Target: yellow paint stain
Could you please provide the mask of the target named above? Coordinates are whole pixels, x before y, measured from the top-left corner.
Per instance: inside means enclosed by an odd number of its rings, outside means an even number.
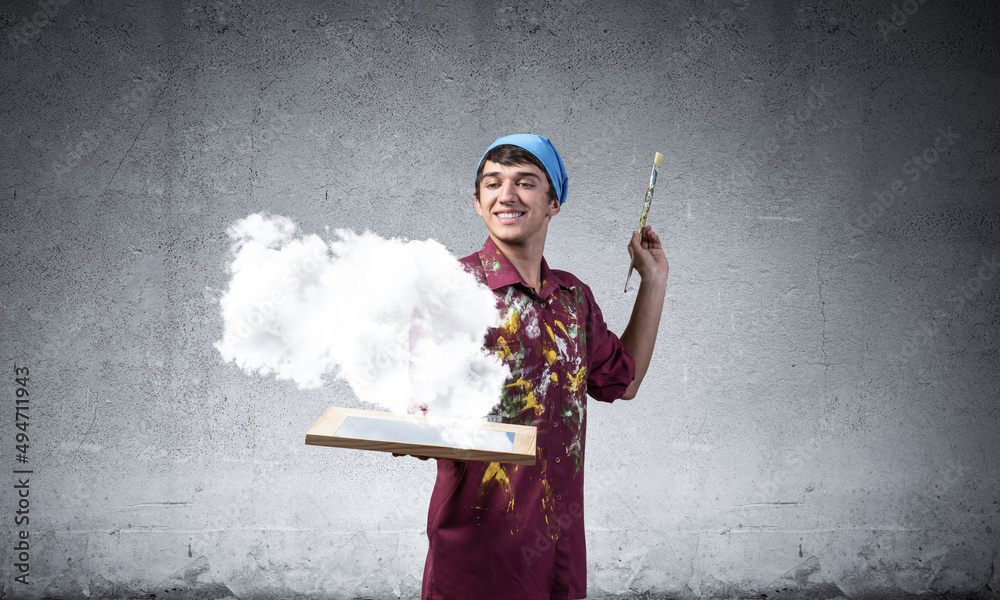
[[[544,406],[539,404],[538,403],[532,390],[524,398],[524,405],[522,412],[532,409],[534,410],[536,416],[540,416],[544,409]]]
[[[519,326],[519,315],[517,311],[511,310],[508,318],[506,322],[501,328],[508,334],[512,336],[516,334]]]
[[[550,376],[551,381],[554,383],[558,383],[558,379],[557,374],[558,373],[552,372]]]
[[[569,335],[565,327],[559,320],[555,320],[554,322],[563,333],[568,337],[569,337]]]
[[[495,462],[488,463],[488,465],[482,479],[479,492],[482,497],[488,485],[492,482],[496,482],[500,487],[509,499],[506,510],[511,511],[514,507],[514,491],[510,483],[509,478],[502,464]]]
[[[512,353],[508,346],[508,343],[503,336],[499,336],[497,340],[498,346],[500,347],[500,351],[495,353],[502,359],[510,357]]]
[[[581,366],[575,375],[572,374],[568,375],[569,380],[569,384],[568,388],[570,392],[575,392],[579,390],[581,385],[584,381],[584,378],[586,374],[586,366]]]
[[[557,356],[555,349],[551,349],[543,351],[543,355],[549,365],[553,365],[556,360]]]
[[[557,355],[555,348],[551,348],[547,350],[543,350],[543,355],[550,366],[556,361]],[[550,338],[555,342],[555,336],[553,330],[546,322],[545,327]]]
[[[515,382],[504,385],[507,388],[520,388],[521,398],[524,403],[519,414],[524,412],[529,409],[534,409],[536,417],[544,411],[544,405],[539,404],[532,389],[532,385],[529,381],[519,378]]]
[[[511,383],[505,385],[506,388],[510,388],[514,387],[519,388],[532,388],[531,383],[526,380],[519,378],[515,382]]]

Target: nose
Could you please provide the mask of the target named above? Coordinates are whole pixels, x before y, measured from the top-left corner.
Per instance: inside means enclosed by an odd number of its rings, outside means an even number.
[[[507,180],[502,183],[501,187],[500,200],[505,201],[515,200],[518,198],[517,193],[518,189],[514,180]]]

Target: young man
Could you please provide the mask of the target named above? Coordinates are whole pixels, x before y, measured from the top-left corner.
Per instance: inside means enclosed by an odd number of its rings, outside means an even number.
[[[668,265],[658,237],[649,227],[633,235],[628,247],[641,281],[630,322],[620,339],[608,330],[590,289],[570,273],[550,269],[542,256],[548,225],[566,199],[568,179],[561,158],[549,140],[540,136],[519,134],[496,139],[481,159],[476,177],[475,206],[490,234],[482,250],[461,260],[465,267],[495,292],[502,316],[500,326],[489,331],[485,344],[512,369],[494,418],[502,421],[536,426],[538,447],[535,466],[440,460],[428,516],[429,549],[424,571],[423,599],[474,600],[507,599],[525,600],[574,599],[586,597],[586,564],[583,512],[583,474],[587,395],[603,401],[634,397],[650,362],[664,300]]]

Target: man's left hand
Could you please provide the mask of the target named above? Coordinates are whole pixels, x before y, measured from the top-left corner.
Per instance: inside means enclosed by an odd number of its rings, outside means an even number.
[[[659,238],[648,224],[640,232],[634,231],[628,246],[628,250],[633,259],[633,265],[644,283],[665,283],[668,277],[669,265]]]

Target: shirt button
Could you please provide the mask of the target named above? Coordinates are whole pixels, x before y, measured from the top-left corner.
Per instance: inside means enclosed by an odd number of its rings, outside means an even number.
[[[562,500],[562,496],[561,495],[557,495],[556,497],[558,501],[561,501]]]
[[[556,457],[555,460],[556,463],[560,463],[561,461],[560,457]]]
[[[547,304],[546,302],[542,302],[541,304],[541,308],[547,308]]]
[[[559,422],[557,421],[553,421],[553,427],[557,427],[559,426]]]

